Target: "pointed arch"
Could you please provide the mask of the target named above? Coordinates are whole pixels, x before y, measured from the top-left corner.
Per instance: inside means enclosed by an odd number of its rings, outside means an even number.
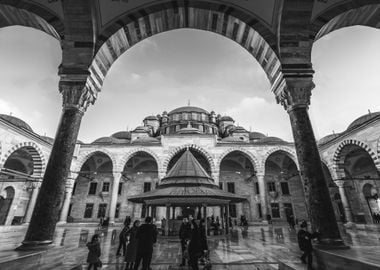
[[[160,159],[157,154],[148,148],[140,147],[138,148],[136,148],[130,151],[121,158],[119,164],[117,171],[123,171],[124,168],[126,164],[133,156],[139,152],[142,152],[147,154],[153,157],[157,164],[158,170],[160,173],[162,166],[160,160]]]
[[[167,170],[169,163],[176,154],[187,148],[190,148],[195,150],[202,154],[207,160],[210,166],[211,171],[212,175],[216,170],[215,164],[213,159],[212,157],[206,150],[199,146],[195,144],[186,144],[181,146],[180,146],[170,151],[170,152],[167,157],[164,161],[162,167],[164,172],[167,172]]]
[[[155,8],[149,7],[145,9],[139,9],[138,12],[131,14],[126,14],[117,20],[100,35],[99,39],[98,50],[90,68],[91,76],[91,84],[94,89],[100,89],[111,66],[123,53],[136,44],[146,38],[160,33],[176,29],[188,28],[209,31],[222,35],[238,43],[244,48],[257,60],[264,70],[271,84],[281,75],[280,62],[274,49],[276,46],[276,37],[271,31],[251,15],[235,14],[234,9],[223,5],[218,6],[202,1],[203,5],[199,7],[178,6],[160,5]],[[189,4],[194,1],[184,1]]]
[[[271,155],[276,152],[281,152],[288,156],[295,164],[298,171],[299,169],[298,160],[296,154],[294,150],[287,147],[282,146],[278,146],[273,148],[272,148],[263,155],[262,162],[264,162],[260,165],[264,168],[265,171],[265,166],[266,162],[270,156]]]
[[[348,139],[350,140],[345,140],[340,143],[337,147],[334,153],[333,160],[333,168],[338,178],[345,178],[344,165],[345,158],[349,151],[346,146],[350,145],[354,145],[358,146],[368,153],[374,163],[376,168],[380,168],[380,162],[375,152],[365,143],[355,139]]]
[[[23,142],[16,145],[15,145],[8,150],[3,157],[1,161],[1,168],[3,167],[6,161],[11,155],[13,153],[18,150],[22,148],[25,148],[29,154],[30,154],[33,161],[33,172],[32,176],[35,177],[42,177],[46,166],[45,157],[39,146],[36,143],[32,142]]]
[[[94,149],[86,152],[82,153],[76,162],[74,172],[76,172],[80,171],[82,167],[86,162],[86,161],[94,155],[98,153],[104,154],[105,155],[111,160],[112,164],[113,171],[115,171],[117,167],[117,160],[113,153],[105,149]]]
[[[247,157],[252,164],[256,172],[260,170],[260,163],[256,157],[249,151],[241,147],[232,147],[228,149],[220,155],[217,162],[217,167],[219,171],[220,169],[220,167],[223,160],[227,155],[233,152],[240,152]]]

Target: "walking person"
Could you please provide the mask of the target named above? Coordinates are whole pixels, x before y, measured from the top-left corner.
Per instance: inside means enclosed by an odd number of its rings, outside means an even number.
[[[136,258],[137,251],[138,239],[136,238],[138,229],[140,225],[140,220],[135,220],[132,227],[129,231],[129,243],[128,243],[125,255],[125,259],[126,265],[125,270],[131,270],[133,269]]]
[[[99,239],[99,235],[98,234],[94,234],[91,240],[91,242],[87,243],[87,247],[89,251],[87,258],[87,262],[89,263],[88,268],[88,270],[92,269],[96,270],[103,265],[100,259],[101,253],[101,251]]]
[[[186,254],[188,242],[190,240],[191,234],[191,226],[187,218],[183,218],[183,220],[179,230],[179,236],[181,245],[182,259],[180,266],[185,266],[186,264],[186,260],[188,260],[188,254]],[[188,263],[189,265],[189,260]]]
[[[298,232],[297,237],[300,250],[304,253],[302,255],[300,258],[302,262],[308,266],[308,270],[312,270],[313,269],[312,264],[312,254],[313,248],[312,243],[312,239],[317,238],[319,234],[318,232],[310,233],[307,229],[307,223],[308,222],[304,221],[300,224],[300,229]]]
[[[130,228],[128,223],[127,225],[124,226],[124,227],[121,231],[119,235],[119,245],[116,254],[116,256],[120,256],[120,252],[122,248],[123,250],[123,256],[125,256],[126,249],[126,245],[127,239],[129,232]]]
[[[138,270],[141,260],[142,262],[142,270],[149,270],[153,252],[153,245],[157,240],[157,230],[156,226],[152,224],[152,218],[148,216],[145,219],[145,223],[141,225],[138,229],[136,234],[137,244],[137,250],[135,264],[133,269]]]
[[[190,223],[191,227],[191,236],[188,247],[189,258],[189,262],[192,269],[193,270],[199,270],[198,264],[198,260],[201,256],[203,252],[202,249],[201,239],[200,232],[198,226],[194,220],[193,219]]]

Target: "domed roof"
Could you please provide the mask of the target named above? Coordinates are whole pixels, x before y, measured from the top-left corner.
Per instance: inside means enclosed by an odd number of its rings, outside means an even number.
[[[340,135],[340,133],[336,133],[338,134],[330,134],[320,139],[318,142],[319,145],[323,144],[331,140],[332,140]]]
[[[254,140],[261,139],[266,137],[265,135],[259,132],[249,132],[249,138],[250,140]]]
[[[362,116],[353,121],[348,127],[347,130],[349,130],[359,126],[372,119],[380,115],[380,112],[375,112],[373,113],[369,113]]]
[[[186,112],[195,112],[200,113],[209,114],[209,112],[201,108],[192,106],[183,106],[185,107],[180,107],[173,110],[168,113],[169,115],[172,114]]]
[[[285,143],[285,141],[277,137],[265,137],[263,138],[256,142],[261,143]]]
[[[117,132],[111,135],[111,137],[118,139],[122,139],[129,140],[131,139],[131,133],[128,131],[119,131],[121,132]]]
[[[145,116],[144,120],[153,120],[158,121],[158,120],[157,116],[151,115],[146,117]]]
[[[234,121],[232,117],[228,116],[223,116],[218,120],[221,121]]]
[[[25,122],[22,120],[16,117],[8,115],[2,114],[0,114],[0,118],[20,128],[33,132],[32,128]]]

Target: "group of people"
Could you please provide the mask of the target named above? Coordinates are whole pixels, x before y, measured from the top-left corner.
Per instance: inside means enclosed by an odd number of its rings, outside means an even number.
[[[140,220],[135,220],[130,228],[131,218],[127,217],[124,223],[124,227],[119,235],[119,244],[116,255],[121,256],[120,251],[123,250],[123,254],[126,265],[125,270],[137,270],[142,261],[142,270],[149,270],[153,252],[153,246],[157,239],[157,230],[156,226],[152,224],[152,217],[145,217],[145,223],[140,226]],[[89,251],[87,261],[89,263],[88,270],[92,269],[96,270],[103,265],[100,259],[101,252],[99,239],[99,235],[95,234],[92,238],[91,242],[87,244]]]
[[[203,219],[200,220],[199,225],[198,225],[191,215],[189,218],[184,217],[179,231],[180,244],[181,242],[182,260],[180,266],[184,266],[186,265],[191,266],[192,270],[198,270],[198,260],[202,258],[206,259],[208,252],[207,238]]]

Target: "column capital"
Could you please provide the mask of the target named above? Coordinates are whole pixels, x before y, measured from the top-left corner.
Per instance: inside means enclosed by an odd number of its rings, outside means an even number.
[[[90,104],[94,104],[95,98],[93,94],[87,85],[85,81],[65,81],[61,79],[59,83],[59,90],[63,97],[63,108],[66,109],[74,108],[77,109],[83,113],[85,112]]]
[[[114,182],[115,180],[120,181],[120,180],[122,176],[122,172],[113,172]]]
[[[288,112],[296,108],[301,108],[299,107],[307,108],[310,104],[311,92],[315,85],[313,82],[313,77],[314,71],[311,66],[306,66],[301,68],[293,67],[283,67],[282,71],[282,75],[276,80],[272,87],[272,91],[275,94],[277,103],[281,104]]]

